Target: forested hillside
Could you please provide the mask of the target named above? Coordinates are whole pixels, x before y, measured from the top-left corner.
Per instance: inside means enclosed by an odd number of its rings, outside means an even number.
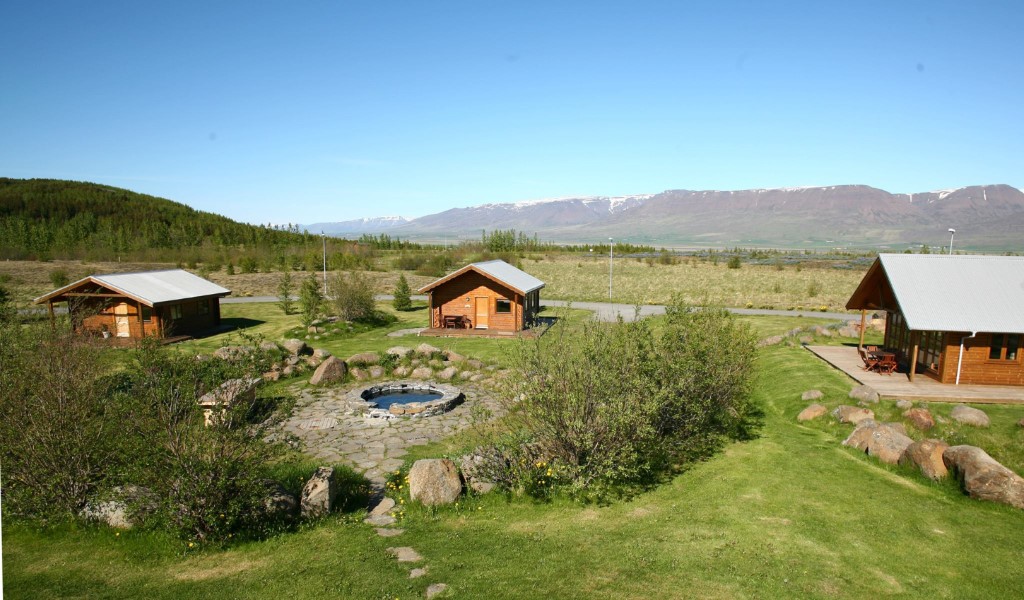
[[[290,254],[307,249],[320,251],[320,236],[298,231],[297,227],[256,226],[236,222],[216,214],[198,211],[177,202],[93,183],[41,179],[25,180],[0,178],[0,259],[37,259],[146,260],[150,259],[200,261],[229,260],[241,253],[248,255]]]

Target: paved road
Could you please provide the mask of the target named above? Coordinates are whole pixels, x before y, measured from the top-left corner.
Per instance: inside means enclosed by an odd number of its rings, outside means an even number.
[[[545,307],[568,307],[594,311],[596,319],[603,321],[615,321],[620,314],[625,321],[633,321],[636,314],[636,306],[618,303],[551,300],[541,300],[541,305]],[[757,315],[800,316],[840,320],[858,319],[857,315],[850,313],[803,311],[735,308],[727,308],[730,312],[742,315]],[[270,296],[254,296],[252,297],[227,297],[221,299],[221,303],[227,304],[236,303],[277,302],[279,298]],[[643,317],[665,314],[665,305],[642,305],[638,316]],[[389,301],[393,299],[392,295],[383,294],[375,296],[378,301]],[[412,295],[413,300],[426,301],[427,297],[423,295]]]

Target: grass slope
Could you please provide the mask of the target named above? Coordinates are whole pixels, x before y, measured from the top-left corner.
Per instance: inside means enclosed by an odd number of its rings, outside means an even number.
[[[1021,582],[1024,511],[967,499],[952,483],[933,483],[909,471],[886,467],[839,444],[851,427],[822,423],[798,424],[794,417],[805,404],[799,394],[809,388],[821,389],[829,406],[845,402],[851,381],[798,347],[776,346],[761,351],[756,397],[766,412],[760,438],[729,446],[724,452],[689,469],[662,487],[627,501],[604,506],[584,506],[561,501],[538,503],[496,495],[463,499],[458,506],[432,510],[412,506],[401,525],[407,530],[400,538],[378,538],[371,528],[340,514],[316,528],[222,551],[191,552],[155,534],[86,528],[39,531],[23,524],[4,523],[5,593],[18,598],[80,597],[111,598],[275,597],[420,598],[430,582],[448,582],[452,598],[768,598],[772,597],[867,598],[890,596],[953,598],[1019,598]],[[387,546],[412,546],[426,558],[429,576],[409,580],[408,569],[387,556]],[[415,456],[435,456],[451,442],[416,449]]]

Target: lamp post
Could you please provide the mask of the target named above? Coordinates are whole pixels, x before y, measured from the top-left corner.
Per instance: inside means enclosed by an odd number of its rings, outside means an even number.
[[[949,228],[948,231],[951,235],[950,240],[949,251],[949,255],[953,254],[952,253],[953,245],[953,240],[956,230],[953,228]]]
[[[613,300],[612,299],[613,270],[613,238],[609,237],[609,301]]]
[[[323,244],[323,275],[324,297],[326,298],[328,293],[327,280],[327,268],[326,257],[326,236],[322,231],[321,233]]]

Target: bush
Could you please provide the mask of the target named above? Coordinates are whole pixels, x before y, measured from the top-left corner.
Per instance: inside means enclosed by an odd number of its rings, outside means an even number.
[[[292,297],[294,293],[294,286],[291,274],[290,269],[286,269],[282,275],[277,288],[278,296],[278,304],[286,316],[292,314],[294,307],[294,301]]]
[[[668,307],[665,330],[656,335],[645,321],[612,324],[588,323],[570,334],[560,322],[544,338],[520,345],[512,360],[517,376],[509,378],[509,408],[525,438],[534,440],[541,456],[549,460],[552,476],[562,481],[572,495],[603,496],[653,482],[677,466],[713,451],[725,438],[749,436],[753,412],[748,400],[755,348],[754,335],[725,310],[708,309],[692,311],[677,301]]]
[[[737,269],[741,268],[742,264],[741,259],[738,255],[732,255],[727,262],[727,268],[732,269]]]
[[[66,270],[61,268],[50,272],[49,277],[51,283],[54,288],[60,288],[70,284],[70,278]]]
[[[323,296],[320,290],[320,287],[315,275],[310,273],[300,286],[299,305],[300,319],[303,327],[308,328],[320,315],[323,303]]]
[[[349,321],[362,321],[371,320],[374,316],[375,307],[374,290],[370,281],[359,272],[352,272],[347,274],[339,274],[333,279],[332,291],[335,307],[339,316],[343,319]]]

